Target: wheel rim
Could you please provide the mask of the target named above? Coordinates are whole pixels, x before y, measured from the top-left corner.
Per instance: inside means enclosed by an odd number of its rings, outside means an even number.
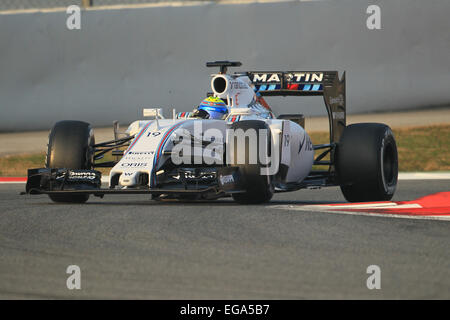
[[[385,181],[387,185],[391,185],[394,183],[395,177],[395,160],[394,149],[392,145],[393,144],[387,144],[383,153],[383,173]]]

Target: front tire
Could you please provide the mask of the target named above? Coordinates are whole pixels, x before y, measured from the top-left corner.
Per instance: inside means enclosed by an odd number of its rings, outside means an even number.
[[[95,140],[92,129],[89,123],[78,121],[65,120],[56,123],[50,132],[46,162],[46,168],[53,168],[78,169],[93,169],[93,147]],[[89,199],[89,195],[81,194],[74,194],[72,195],[49,195],[50,199],[55,202],[76,203],[84,203]]]
[[[383,201],[390,200],[393,196],[396,189],[398,176],[398,157],[395,139],[391,130],[387,125],[375,123],[360,123],[347,126],[344,131],[337,148],[336,161],[336,167],[338,174],[339,184],[345,198],[351,202],[378,201]]]
[[[246,191],[243,193],[236,193],[232,194],[232,198],[238,203],[243,204],[258,204],[270,201],[273,195],[272,177],[268,175],[262,175],[261,172],[262,165],[258,163],[250,163],[250,142],[247,138],[244,146],[238,146],[235,140],[234,147],[234,156],[237,158],[238,150],[245,153],[245,163],[241,164],[235,163],[236,159],[232,159],[232,166],[238,166],[242,180],[243,187]],[[270,150],[270,142],[271,140],[270,129],[265,122],[256,120],[243,120],[245,121],[236,122],[231,125],[231,129],[235,130],[242,129],[244,132],[248,130],[255,130],[257,138],[257,145],[259,149],[259,139],[262,137],[257,133],[261,130],[265,129],[267,133],[266,139],[268,143],[268,150]],[[259,156],[259,150],[257,149],[258,154]]]

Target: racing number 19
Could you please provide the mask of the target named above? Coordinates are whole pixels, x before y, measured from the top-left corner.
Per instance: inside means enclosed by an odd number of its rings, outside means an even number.
[[[157,131],[155,132],[149,132],[147,135],[148,138],[151,134],[154,138],[155,137],[158,136],[162,133]]]

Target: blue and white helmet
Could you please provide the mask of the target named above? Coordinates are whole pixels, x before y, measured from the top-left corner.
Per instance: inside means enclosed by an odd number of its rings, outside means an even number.
[[[201,102],[198,108],[198,110],[202,110],[206,111],[209,115],[209,119],[222,119],[228,112],[227,106],[226,105],[224,101],[219,98],[215,97],[208,97]]]

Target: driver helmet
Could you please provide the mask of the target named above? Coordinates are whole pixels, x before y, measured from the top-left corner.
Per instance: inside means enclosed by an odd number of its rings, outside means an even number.
[[[227,106],[226,105],[224,101],[217,97],[208,97],[202,101],[198,107],[199,112],[201,110],[206,111],[209,115],[209,119],[222,119],[228,112]]]

